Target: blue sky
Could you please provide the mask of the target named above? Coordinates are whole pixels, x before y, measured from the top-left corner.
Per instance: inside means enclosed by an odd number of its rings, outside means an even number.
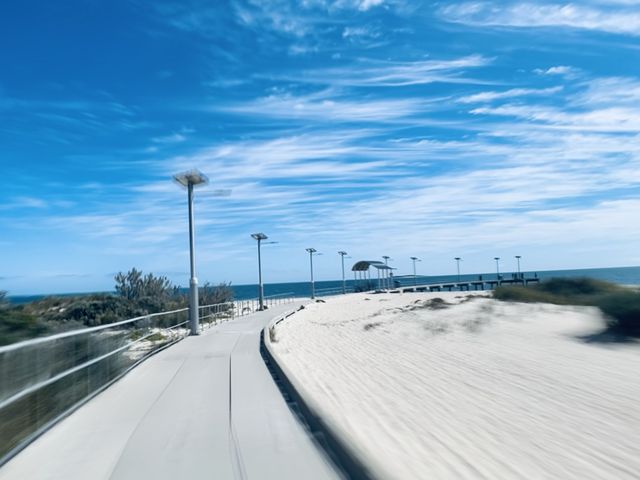
[[[323,252],[315,266],[319,280],[340,277],[338,250],[347,250],[354,260],[390,255],[399,274],[411,272],[410,256],[422,257],[421,274],[455,273],[454,256],[463,256],[463,272],[494,271],[493,256],[501,256],[504,271],[514,270],[514,255],[522,255],[525,270],[640,265],[640,1],[594,0],[571,4],[548,2],[425,2],[394,0],[91,1],[37,2],[8,0],[0,8],[0,288],[15,294],[111,289],[114,273],[136,267],[188,285],[186,193],[170,180],[174,173],[197,167],[209,176],[212,183],[196,192],[199,281],[253,283],[256,276],[254,232],[263,231],[279,244],[265,246],[263,258],[266,282],[307,280],[309,246]],[[216,196],[216,189],[232,189],[229,197]]]

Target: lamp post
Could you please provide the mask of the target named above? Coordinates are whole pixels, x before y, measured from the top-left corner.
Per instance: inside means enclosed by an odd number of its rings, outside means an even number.
[[[517,260],[517,271],[518,279],[522,278],[521,277],[520,262],[521,257],[520,255],[516,255],[515,257]]]
[[[258,254],[258,262],[259,284],[259,309],[260,311],[264,310],[264,292],[262,280],[261,265],[261,242],[269,237],[263,233],[255,233],[250,236],[257,240]]]
[[[190,331],[191,335],[199,335],[199,330],[198,283],[195,270],[195,245],[194,222],[193,195],[193,187],[199,185],[208,183],[208,178],[203,174],[195,169],[184,173],[175,175],[174,180],[187,188],[188,194],[189,230],[190,254],[190,288],[189,317]]]
[[[343,251],[339,251],[338,253],[341,257],[342,277],[342,286],[343,294],[346,294],[346,285],[345,274],[344,263],[344,259],[347,254],[347,252]]]
[[[317,251],[316,249],[312,248],[306,248],[306,250],[309,254],[310,260],[310,267],[311,289],[311,299],[314,299],[315,297],[314,277],[313,272],[313,256]]]
[[[460,265],[461,257],[455,257],[454,259],[456,260],[457,266],[457,281],[460,282]]]
[[[410,257],[413,263],[413,268],[414,286],[418,285],[417,284],[416,263],[417,261],[421,261],[420,259],[414,256]]]
[[[497,278],[498,282],[500,281],[500,277],[499,264],[500,257],[494,257],[494,259],[496,262]]]

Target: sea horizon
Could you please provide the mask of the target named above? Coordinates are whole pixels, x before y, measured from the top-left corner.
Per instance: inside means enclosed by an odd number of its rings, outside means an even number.
[[[578,277],[585,276],[621,284],[635,285],[640,284],[640,266],[625,266],[621,267],[609,267],[551,270],[523,270],[522,273],[528,278],[536,276],[542,280],[556,276],[565,277]],[[280,296],[289,295],[297,297],[310,296],[310,281],[299,281],[297,282],[284,282],[264,283],[264,296]],[[105,291],[71,292],[16,295],[7,294],[10,304],[19,305],[29,303],[47,297],[87,296],[101,294],[114,294],[115,290]],[[335,280],[315,280],[316,297],[340,293],[342,286],[342,279]],[[258,284],[241,284],[237,285],[229,284],[230,288],[234,291],[234,300],[246,300],[258,298]],[[458,281],[458,274],[444,274],[442,275],[416,275],[418,283],[442,283]],[[497,272],[461,273],[459,278],[461,282],[482,279],[491,280],[496,278]],[[413,275],[399,275],[394,278],[403,285],[409,285],[413,283]],[[499,272],[502,278],[507,279],[516,273],[509,270]],[[345,278],[347,289],[354,286],[354,278]],[[180,287],[181,291],[187,292],[189,287]],[[372,276],[371,281],[376,281],[377,277]]]

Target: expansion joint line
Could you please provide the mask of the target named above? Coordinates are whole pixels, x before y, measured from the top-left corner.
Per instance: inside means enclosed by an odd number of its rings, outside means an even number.
[[[233,415],[232,402],[233,398],[232,393],[232,363],[233,353],[242,335],[240,335],[231,350],[229,356],[228,394],[228,420],[229,442],[230,452],[232,459],[232,465],[235,478],[239,480],[244,480],[247,478],[238,440],[235,434],[235,430],[233,424]]]

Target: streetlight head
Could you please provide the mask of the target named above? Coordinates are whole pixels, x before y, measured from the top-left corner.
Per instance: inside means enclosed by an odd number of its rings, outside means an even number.
[[[178,174],[173,177],[175,181],[186,187],[190,185],[196,185],[208,183],[208,177],[196,169],[179,174]]]
[[[318,251],[314,248],[306,248],[306,251],[310,253],[311,254],[312,254]]]
[[[460,261],[461,259],[461,257],[455,257],[454,260]]]
[[[347,252],[343,251],[338,251],[338,254],[342,256],[348,255],[347,254]]]
[[[494,260],[498,261],[499,259],[500,261],[500,257],[494,257]]]
[[[251,237],[257,240],[264,240],[268,238],[268,236],[263,233],[255,233],[251,234]]]
[[[514,257],[518,259],[522,258],[521,255],[517,255]]]
[[[413,256],[409,258],[414,261],[418,261],[421,260],[417,257]]]

